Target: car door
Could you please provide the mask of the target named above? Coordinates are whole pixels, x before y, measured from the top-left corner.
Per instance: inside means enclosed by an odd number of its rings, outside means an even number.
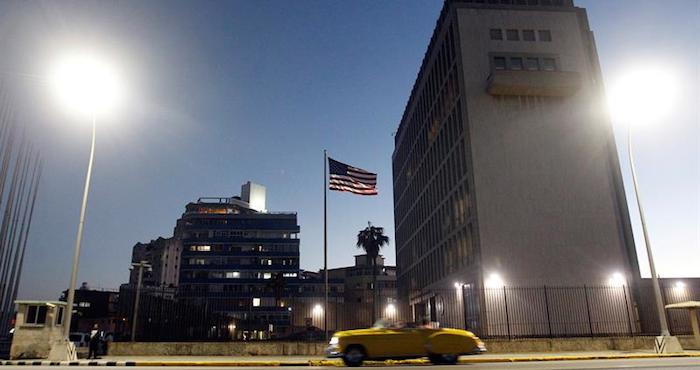
[[[425,346],[425,339],[418,328],[401,328],[401,329],[392,329],[391,341],[388,343],[392,349],[391,357],[418,357],[426,355]]]

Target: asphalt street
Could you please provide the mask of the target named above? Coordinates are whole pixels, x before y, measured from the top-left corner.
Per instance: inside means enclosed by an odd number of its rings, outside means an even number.
[[[700,369],[700,358],[666,358],[664,359],[635,359],[564,361],[529,362],[507,363],[464,364],[447,366],[419,365],[398,366],[402,367],[428,367],[432,370],[470,370],[491,369],[556,370],[595,370],[618,369],[650,369],[659,370],[663,369],[678,370]],[[0,369],[49,370],[56,369],[56,366],[1,366]],[[258,367],[246,366],[240,368],[248,370],[299,370],[299,367]],[[81,369],[105,370],[105,366],[81,366],[72,368]],[[232,367],[224,367],[206,366],[207,370],[228,370]],[[336,370],[340,368],[331,366],[332,367],[312,367],[313,369],[328,370]],[[129,369],[154,370],[150,367],[128,367]],[[201,367],[176,367],[180,369],[201,370]],[[373,368],[384,367],[397,368],[397,366],[368,366]]]

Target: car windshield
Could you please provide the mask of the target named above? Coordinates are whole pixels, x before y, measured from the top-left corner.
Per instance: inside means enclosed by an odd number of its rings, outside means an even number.
[[[372,327],[378,329],[388,328],[391,327],[391,323],[387,320],[383,319],[380,319],[376,321]]]

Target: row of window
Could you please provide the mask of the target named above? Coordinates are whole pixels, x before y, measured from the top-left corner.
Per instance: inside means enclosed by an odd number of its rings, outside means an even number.
[[[404,194],[395,203],[395,214],[402,215],[397,221],[396,228],[397,242],[402,237],[404,242],[411,236],[430,215],[451,191],[454,185],[461,182],[462,178],[467,172],[467,160],[465,142],[463,138],[463,125],[461,107],[457,104],[437,135],[437,139],[426,153],[412,152],[410,156],[418,158],[417,163],[418,168],[412,169],[410,175],[405,175],[407,184]],[[426,134],[422,134],[419,140],[422,144]],[[404,243],[396,243],[398,248]],[[418,151],[424,145],[418,145]]]
[[[452,72],[456,60],[457,50],[455,40],[456,26],[452,24],[447,27],[442,43],[436,43],[428,48],[433,50],[424,60],[420,70],[405,112],[402,118],[396,138],[396,147],[394,153],[393,167],[394,173],[402,173],[404,167],[408,166],[409,156],[416,144],[416,139],[425,126],[433,122],[441,122],[445,116],[449,113],[451,105],[455,97],[459,95],[459,87],[457,74]],[[401,183],[393,189],[403,190]],[[402,137],[406,138],[402,142],[397,141]],[[395,196],[399,195],[395,192]]]
[[[268,252],[298,252],[298,245],[281,245],[277,244],[273,245],[210,245],[190,245],[187,250],[195,252]]]
[[[182,275],[184,279],[257,279],[263,279],[265,280],[274,278],[275,273],[269,272],[223,271],[184,271]],[[295,278],[299,275],[295,272],[284,272],[282,277],[293,277]]]
[[[204,238],[257,238],[280,239],[298,239],[298,233],[283,232],[277,231],[251,231],[229,230],[201,230],[199,231],[192,231],[183,233],[183,238],[197,238],[195,239]]]
[[[186,284],[182,284],[179,288],[185,295],[190,294],[196,296],[201,293],[205,293],[209,292],[216,293],[270,293],[270,288],[264,285],[225,284],[198,284],[194,285]],[[284,295],[288,295],[292,293],[316,293],[321,294],[326,291],[322,283],[318,285],[306,285],[287,287],[284,290]],[[342,293],[345,287],[341,284],[334,284],[329,287],[331,292],[337,293],[338,292]]]
[[[494,5],[509,5],[532,6],[564,6],[564,0],[461,0],[467,3],[487,4]]]
[[[197,257],[187,259],[188,265],[249,265],[253,266],[257,265],[268,266],[278,265],[285,266],[298,266],[298,259],[294,258],[250,258],[228,257],[209,257],[205,258]]]
[[[552,40],[551,30],[536,30],[528,29],[524,30],[512,29],[508,29],[504,30],[496,28],[492,28],[490,31],[490,36],[491,40],[496,40],[500,41],[504,40],[504,32],[505,34],[505,40],[510,41],[532,41],[551,42]]]
[[[556,59],[552,57],[544,57],[530,56],[526,57],[518,56],[513,56],[509,57],[503,56],[493,56],[493,66],[494,70],[509,70],[520,71],[524,70],[531,71],[557,71]]]

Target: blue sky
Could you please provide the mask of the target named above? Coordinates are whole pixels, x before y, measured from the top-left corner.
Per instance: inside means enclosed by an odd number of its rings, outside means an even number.
[[[396,129],[440,9],[442,1],[263,1],[83,1],[41,2],[3,1],[0,5],[0,75],[16,97],[18,113],[41,146],[46,165],[20,291],[21,298],[55,298],[67,284],[90,136],[89,125],[64,114],[54,105],[43,77],[54,58],[69,49],[91,48],[108,57],[122,68],[129,91],[125,104],[113,115],[99,122],[95,169],[78,280],[97,287],[114,288],[126,280],[132,245],[170,234],[186,203],[202,196],[238,195],[241,183],[251,180],[268,186],[268,209],[299,211],[302,268],[316,270],[322,265],[322,149],[339,160],[379,173],[379,197],[361,197],[340,193],[329,193],[329,228],[330,266],[351,264],[356,233],[369,221],[384,227],[393,238],[391,175],[392,132]],[[700,257],[699,138],[698,96],[700,15],[698,1],[588,1],[576,1],[588,10],[607,84],[624,70],[643,61],[654,60],[675,68],[684,91],[670,116],[657,125],[638,129],[635,140],[638,168],[659,273],[663,276],[697,276]],[[625,180],[629,180],[624,146],[619,145]],[[389,263],[395,263],[393,242],[384,252]],[[616,122],[616,134],[624,135],[624,127]],[[646,270],[645,254],[639,253],[641,265]]]

